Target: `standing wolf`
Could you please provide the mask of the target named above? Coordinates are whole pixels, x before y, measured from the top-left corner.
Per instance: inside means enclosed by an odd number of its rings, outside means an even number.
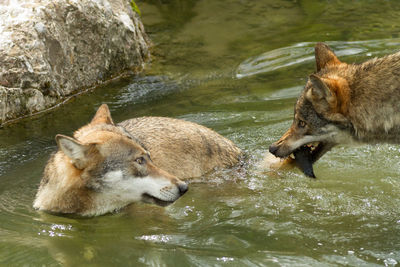
[[[176,119],[157,117],[144,117],[127,120],[115,125],[112,119],[107,105],[103,104],[99,109],[90,123],[76,131],[73,138],[57,134],[56,139],[59,150],[53,154],[48,162],[33,205],[36,209],[59,213],[70,213],[88,216],[99,215],[122,208],[131,203],[140,201],[149,202],[164,206],[172,203],[187,191],[187,184],[179,179],[200,176],[218,167],[230,167],[237,163],[242,151],[230,141],[213,131],[205,127],[194,123]]]
[[[400,52],[380,58],[371,59],[361,64],[347,64],[340,61],[329,47],[323,43],[317,43],[315,49],[315,56],[317,69],[316,73],[310,75],[305,87],[296,103],[293,123],[287,132],[277,141],[270,146],[269,151],[277,157],[285,158],[292,154],[301,153],[298,160],[306,160],[311,168],[304,173],[313,177],[312,164],[335,145],[353,142],[375,143],[379,142],[400,143]]]

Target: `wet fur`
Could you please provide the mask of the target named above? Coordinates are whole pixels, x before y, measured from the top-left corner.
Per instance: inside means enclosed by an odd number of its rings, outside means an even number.
[[[290,128],[278,141],[271,145],[270,152],[279,157],[285,157],[301,146],[316,141],[325,143],[324,151],[318,156],[321,156],[335,145],[354,142],[375,143],[381,142],[400,143],[400,52],[380,58],[375,58],[360,64],[347,64],[340,61],[329,47],[322,43],[317,43],[315,50],[317,71],[310,76],[304,89],[296,102],[294,119]]]
[[[141,201],[149,201],[157,204],[170,203],[176,200],[187,190],[187,185],[178,178],[187,178],[200,176],[216,168],[230,167],[237,163],[242,152],[230,141],[211,130],[197,124],[181,120],[158,117],[145,117],[128,120],[116,125],[113,122],[107,105],[102,105],[99,109],[91,122],[74,133],[74,138],[58,135],[56,138],[59,150],[51,156],[46,166],[33,206],[38,209],[56,213],[70,213],[91,216],[98,215],[117,210],[131,203]]]
[[[156,165],[180,178],[198,177],[218,167],[227,167],[235,165],[238,161],[241,151],[234,143],[215,132],[203,126],[190,122],[171,118],[153,117],[141,117],[127,120],[118,124],[123,127],[136,138],[141,141],[151,154],[152,160]]]

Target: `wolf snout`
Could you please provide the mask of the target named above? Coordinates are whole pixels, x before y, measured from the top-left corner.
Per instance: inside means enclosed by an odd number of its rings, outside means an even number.
[[[289,156],[289,154],[293,152],[289,147],[284,144],[283,144],[278,141],[278,142],[273,143],[269,148],[269,152],[275,156],[280,158],[284,158],[288,156]]]
[[[277,156],[277,152],[279,148],[275,143],[271,145],[270,144],[269,151],[270,153],[276,156]]]
[[[184,182],[182,182],[178,184],[178,186],[179,192],[181,196],[185,194],[188,190],[188,184]]]

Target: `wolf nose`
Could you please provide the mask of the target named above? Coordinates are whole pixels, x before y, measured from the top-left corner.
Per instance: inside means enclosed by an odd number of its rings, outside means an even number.
[[[273,154],[274,155],[276,155],[277,149],[278,151],[278,146],[277,146],[273,144],[269,147],[269,152]]]
[[[183,182],[184,183],[179,183],[178,187],[179,189],[180,195],[181,195],[185,194],[188,190],[188,186],[187,183]]]

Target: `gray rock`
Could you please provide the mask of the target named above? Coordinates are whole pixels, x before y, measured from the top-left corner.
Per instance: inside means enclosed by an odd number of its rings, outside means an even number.
[[[10,120],[39,112],[51,108],[81,90],[95,86],[114,77],[130,71],[136,72],[142,70],[145,60],[150,57],[148,48],[150,44],[138,15],[131,10],[129,0],[0,0],[0,124]]]

